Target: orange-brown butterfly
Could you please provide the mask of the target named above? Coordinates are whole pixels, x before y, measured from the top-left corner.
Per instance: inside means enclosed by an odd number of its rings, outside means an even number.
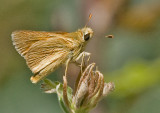
[[[76,62],[83,55],[90,55],[90,53],[84,52],[84,48],[87,43],[92,36],[93,32],[91,28],[85,26],[84,28],[80,29],[79,29],[75,32],[68,33],[66,32],[53,32],[35,31],[23,30],[18,31],[14,31],[11,36],[12,36],[13,44],[20,55],[24,57],[28,66],[34,74],[31,78],[32,83],[36,83],[49,74],[55,70],[56,68],[65,63],[66,65],[65,75],[66,75],[69,62]],[[92,18],[90,14],[89,19]]]

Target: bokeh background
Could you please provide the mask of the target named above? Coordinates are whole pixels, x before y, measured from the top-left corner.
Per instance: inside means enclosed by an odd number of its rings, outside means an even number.
[[[101,101],[91,113],[160,113],[160,0],[0,0],[0,75],[0,113],[63,113],[58,103],[56,94],[45,94],[40,88],[40,84],[33,85],[30,81],[30,77],[32,74],[26,64],[24,59],[16,52],[11,40],[11,33],[16,30],[24,30],[51,31],[61,31],[72,32],[83,27],[86,23],[89,15],[91,12],[93,16],[88,25],[90,27],[94,30],[94,36],[87,46],[86,51],[92,52],[91,61],[96,63],[100,71],[104,74],[106,82],[112,81],[115,83],[116,87],[115,91]],[[76,79],[77,68],[71,63],[68,80],[71,87]],[[60,68],[49,76],[53,80],[59,80],[61,81],[64,69]],[[109,34],[113,34],[114,38],[112,40],[104,37]]]

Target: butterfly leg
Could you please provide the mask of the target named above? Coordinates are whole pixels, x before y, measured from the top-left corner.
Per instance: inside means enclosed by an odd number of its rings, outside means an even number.
[[[83,69],[85,65],[84,59],[85,55],[83,53],[82,58],[82,60],[80,65],[81,69],[81,73],[83,73]]]
[[[89,56],[88,57],[87,61],[89,61],[91,53],[85,52],[84,52],[80,53],[80,54],[76,59],[75,61],[78,61],[81,57],[85,56]]]
[[[88,56],[87,63],[88,65],[88,61],[89,63],[91,53],[85,52],[84,52],[80,53],[80,54],[76,59],[75,61],[77,62],[80,58],[82,58],[81,65],[80,63],[81,71],[82,73],[83,67],[84,65],[85,67],[84,57],[87,56]]]

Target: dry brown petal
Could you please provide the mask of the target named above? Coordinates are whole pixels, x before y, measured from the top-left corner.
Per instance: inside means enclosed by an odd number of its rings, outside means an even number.
[[[63,98],[65,103],[68,108],[69,108],[69,103],[67,93],[67,81],[66,76],[63,76]]]
[[[78,91],[79,89],[79,88],[82,82],[85,78],[87,75],[88,77],[88,73],[92,71],[90,70],[93,70],[95,63],[91,63],[93,64],[88,65],[85,70],[82,74],[82,75],[79,81],[77,88]],[[87,74],[88,69],[89,71]]]
[[[103,96],[107,96],[109,93],[115,89],[115,86],[113,82],[108,82],[110,83],[105,83],[104,85],[103,92]]]
[[[95,80],[95,78],[92,71],[90,74],[89,87],[88,93],[90,94],[91,93],[94,91],[96,85]]]
[[[102,96],[103,92],[104,84],[104,79],[103,74],[98,71],[99,75],[100,80],[101,79],[100,83],[101,81],[100,86],[100,87],[96,95],[95,94],[96,97],[93,103],[95,104],[93,105],[96,105]]]
[[[103,75],[101,76],[101,73],[98,71],[95,72],[98,77],[96,84],[95,82],[96,86],[94,90],[94,92],[93,92],[89,95],[88,99],[92,98],[98,91],[100,88],[101,83],[103,79],[101,77],[103,77]]]
[[[88,95],[88,97],[86,97],[84,101],[84,105],[87,105],[90,101],[94,101],[95,104],[97,104],[95,102],[97,102],[103,93],[104,82],[103,73],[102,75],[99,71],[95,71],[97,72],[94,72],[96,76],[97,74],[98,78],[97,82],[95,82],[96,87],[94,89],[92,93],[91,91]],[[95,97],[95,100],[92,100],[93,97]]]
[[[74,97],[73,98],[73,103],[77,106],[75,107],[79,108],[83,99],[85,95],[88,91],[88,80],[87,79],[89,78],[87,78],[83,81],[82,82]]]

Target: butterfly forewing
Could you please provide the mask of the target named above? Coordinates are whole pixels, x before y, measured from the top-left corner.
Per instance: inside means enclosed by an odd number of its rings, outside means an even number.
[[[49,38],[59,37],[63,37],[59,34],[62,34],[62,33],[57,34],[59,33],[56,33],[50,32],[34,31],[24,30],[26,31],[16,31],[12,33],[12,37],[13,43],[15,46],[15,47],[19,54],[21,54],[23,56],[27,53],[30,48],[30,46],[36,42],[40,41],[41,40],[45,40]],[[64,35],[66,32],[63,33]]]

